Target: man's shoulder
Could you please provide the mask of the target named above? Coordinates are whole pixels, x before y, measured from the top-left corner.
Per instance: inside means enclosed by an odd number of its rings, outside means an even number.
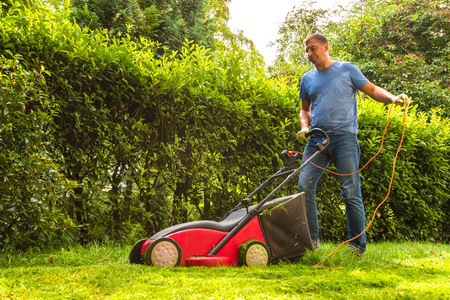
[[[310,70],[303,74],[302,79],[305,79],[309,77],[313,77],[316,73],[316,69],[317,70],[314,66],[314,68]]]
[[[355,68],[356,66],[353,62],[341,61],[336,61],[335,63],[337,67],[342,68]]]
[[[337,61],[336,63],[336,67],[342,70],[359,70],[359,69],[353,62],[341,61]]]

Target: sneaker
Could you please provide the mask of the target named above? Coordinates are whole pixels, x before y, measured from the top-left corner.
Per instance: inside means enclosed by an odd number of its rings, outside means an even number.
[[[314,252],[318,252],[322,249],[320,249],[320,244],[319,239],[312,239],[312,249]]]
[[[347,251],[356,256],[360,257],[364,254],[365,250],[360,249],[358,246],[351,244],[349,244]]]

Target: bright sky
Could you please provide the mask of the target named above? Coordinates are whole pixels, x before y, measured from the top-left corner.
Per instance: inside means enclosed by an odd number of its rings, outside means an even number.
[[[277,32],[279,27],[284,20],[288,12],[292,10],[295,5],[299,5],[303,2],[300,0],[232,0],[229,5],[230,13],[230,19],[228,24],[233,33],[243,29],[245,36],[251,39],[254,43],[256,48],[264,57],[266,64],[272,64],[276,55],[276,46],[268,47],[269,42],[276,40],[278,36]],[[314,0],[316,8],[331,8],[338,4],[346,6],[351,0]]]

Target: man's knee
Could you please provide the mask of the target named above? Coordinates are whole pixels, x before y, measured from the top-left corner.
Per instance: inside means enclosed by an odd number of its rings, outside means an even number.
[[[298,192],[303,192],[307,193],[311,192],[316,189],[315,188],[314,184],[312,180],[304,180],[300,179],[298,183]]]

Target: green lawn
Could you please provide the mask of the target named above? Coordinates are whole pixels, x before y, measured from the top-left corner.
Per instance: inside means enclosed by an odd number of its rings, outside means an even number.
[[[389,243],[369,244],[369,251],[361,258],[356,257],[341,249],[322,264],[329,267],[346,267],[340,270],[310,269],[313,265],[326,257],[338,245],[327,243],[323,244],[321,253],[309,253],[304,257],[294,262],[284,262],[267,267],[246,268],[242,267],[200,268],[196,267],[186,268],[159,269],[140,265],[132,265],[128,263],[128,253],[132,246],[113,246],[93,245],[85,248],[77,247],[53,251],[32,252],[16,254],[1,253],[0,264],[0,299],[384,299],[450,299],[450,244],[415,243],[406,242],[404,243]]]

